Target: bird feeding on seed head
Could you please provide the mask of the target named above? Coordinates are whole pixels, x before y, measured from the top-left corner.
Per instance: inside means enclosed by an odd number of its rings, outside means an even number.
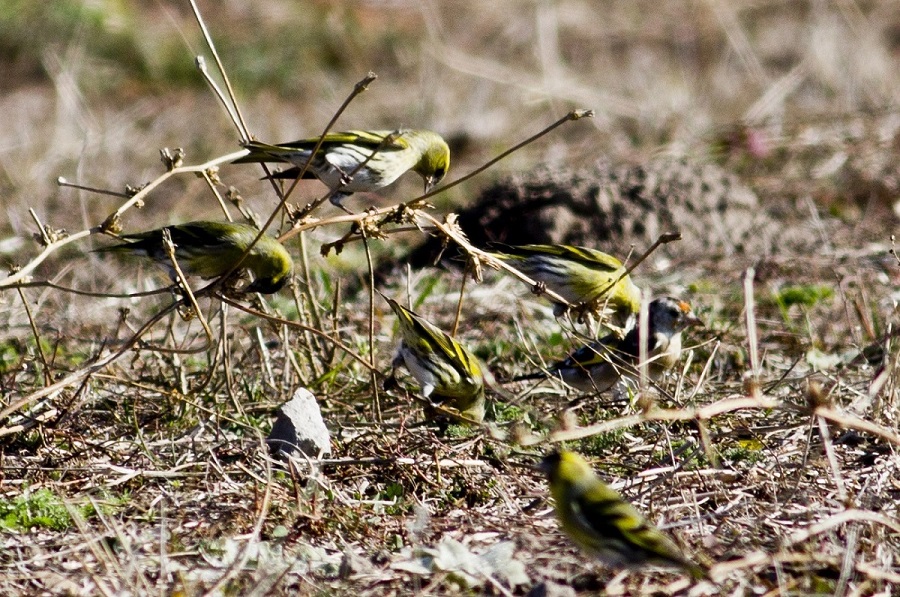
[[[561,378],[566,384],[585,392],[603,392],[609,390],[621,379],[637,379],[642,331],[640,326],[635,326],[623,338],[610,334],[599,340],[581,347],[565,359],[554,364],[545,372],[539,372],[515,378],[515,381],[553,377]],[[656,382],[660,381],[665,372],[672,368],[680,358],[682,350],[681,332],[691,326],[702,325],[701,320],[696,316],[688,303],[672,297],[663,297],[651,301],[648,308],[647,344],[648,372],[650,379]]]
[[[497,245],[498,251],[491,253],[494,257],[506,261],[532,279],[543,284],[571,304],[596,302],[613,311],[620,323],[624,323],[641,309],[641,291],[632,281],[621,261],[601,251],[586,247],[557,244]],[[564,304],[556,304],[554,311],[558,317],[567,309]]]
[[[450,165],[450,150],[443,138],[434,131],[412,129],[395,131],[369,131],[357,130],[327,133],[323,138],[315,137],[275,145],[252,141],[243,144],[250,152],[232,163],[280,162],[293,164],[293,168],[274,174],[275,178],[296,178],[303,173],[303,178],[317,178],[333,191],[331,202],[341,208],[343,199],[355,192],[375,191],[391,184],[407,171],[412,170],[422,177],[426,194],[445,177]],[[320,148],[312,155],[318,144]]]
[[[382,295],[392,308],[398,319],[401,340],[392,364],[391,380],[401,365],[405,365],[414,378],[420,383],[422,396],[437,403],[453,408],[466,418],[480,423],[485,413],[485,378],[487,372],[480,360],[460,343],[423,318],[392,299]]]
[[[232,270],[240,259],[239,269],[250,271],[254,280],[246,287],[245,292],[273,293],[281,289],[291,277],[293,265],[290,255],[281,243],[269,235],[263,234],[248,252],[248,248],[259,235],[259,230],[249,225],[228,222],[196,221],[189,223],[169,226],[144,232],[120,235],[124,243],[96,249],[95,252],[129,253],[135,255],[148,257],[168,271],[173,281],[177,279],[176,272],[163,243],[164,231],[168,232],[174,247],[174,256],[182,272],[188,276],[197,276],[205,279],[216,278]]]

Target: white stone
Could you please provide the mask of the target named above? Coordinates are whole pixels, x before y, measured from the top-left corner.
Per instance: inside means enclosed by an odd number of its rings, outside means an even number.
[[[315,396],[304,387],[296,390],[292,398],[279,408],[278,415],[267,440],[274,456],[289,456],[299,452],[311,458],[325,457],[331,455],[330,435],[325,425]]]

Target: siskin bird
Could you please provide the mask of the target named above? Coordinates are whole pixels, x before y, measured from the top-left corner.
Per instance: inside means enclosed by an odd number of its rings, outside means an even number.
[[[422,395],[427,399],[433,399],[455,409],[465,418],[478,422],[483,420],[485,412],[485,375],[483,367],[478,358],[458,342],[432,324],[390,298],[383,296],[398,317],[401,339],[392,367],[391,380],[400,364],[405,364],[410,373],[420,382]]]
[[[320,139],[316,137],[275,145],[252,141],[245,144],[250,154],[238,159],[233,163],[264,162],[277,162],[292,163],[295,167],[274,175],[279,178],[296,178],[310,161],[304,178],[317,178],[333,191],[331,202],[340,207],[343,199],[355,192],[375,191],[391,184],[407,171],[411,169],[424,179],[426,193],[444,178],[449,168],[451,151],[441,135],[427,130],[374,131],[355,131],[326,133],[317,154],[310,159],[313,151]]]
[[[122,236],[124,243],[94,250],[98,252],[120,252],[149,257],[167,270],[172,278],[176,281],[176,274],[163,245],[163,230],[168,231],[175,246],[174,253],[180,267],[185,274],[207,278],[215,278],[228,272],[244,254],[260,231],[249,225],[225,222],[198,221]],[[282,244],[270,236],[263,234],[240,263],[239,268],[251,271],[255,280],[245,288],[246,292],[274,293],[283,287],[290,277],[293,267],[292,259]]]
[[[578,454],[568,451],[558,451],[548,454],[541,462],[540,468],[548,477],[551,494],[555,502],[555,510],[561,526],[568,536],[583,549],[598,557],[604,564],[615,567],[636,568],[646,565],[682,568],[697,580],[709,576],[703,568],[686,557],[672,539],[655,527],[635,508],[610,487],[600,480],[587,462]]]
[[[637,325],[627,333],[623,339],[613,333],[578,349],[563,360],[552,365],[548,371],[517,377],[515,381],[545,378],[549,375],[560,378],[567,384],[579,390],[602,392],[607,391],[623,377],[631,379],[637,379],[641,340],[640,329]],[[666,371],[672,368],[680,358],[682,345],[681,332],[688,327],[703,324],[686,302],[670,297],[654,299],[648,306],[648,374],[652,380],[658,382]]]
[[[532,279],[543,284],[570,303],[577,304],[592,301],[602,301],[617,314],[623,324],[634,314],[639,313],[641,302],[641,291],[632,281],[629,275],[625,275],[626,269],[618,259],[598,250],[579,246],[530,244],[516,246],[498,245],[502,250],[491,254],[497,258],[507,261]],[[554,312],[559,317],[565,310],[565,305],[557,304]]]

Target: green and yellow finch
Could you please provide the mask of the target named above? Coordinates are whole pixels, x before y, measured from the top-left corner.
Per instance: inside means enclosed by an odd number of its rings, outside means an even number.
[[[428,130],[370,131],[353,130],[326,134],[315,157],[312,153],[320,139],[316,137],[274,145],[251,141],[244,145],[249,151],[247,156],[238,159],[233,163],[262,162],[282,162],[296,166],[276,174],[276,178],[297,178],[309,162],[304,178],[317,178],[333,191],[331,202],[339,206],[344,198],[355,192],[375,191],[391,184],[407,171],[411,169],[424,179],[426,192],[443,179],[450,167],[450,149],[440,134]]]
[[[547,475],[558,519],[563,530],[574,542],[610,567],[638,568],[644,565],[681,568],[697,579],[707,577],[705,570],[685,556],[675,542],[649,522],[642,514],[615,491],[599,479],[589,464],[578,454],[568,451],[555,451],[544,457],[539,468]]]
[[[602,392],[610,390],[621,378],[637,380],[641,338],[641,328],[635,325],[623,338],[610,334],[597,341],[588,344],[571,353],[567,358],[552,365],[548,371],[517,377],[515,381],[545,378],[551,376],[560,378],[567,384],[584,392]],[[672,297],[654,299],[648,306],[648,375],[654,382],[659,382],[666,371],[672,368],[680,359],[682,347],[681,332],[690,326],[703,325],[687,303]]]
[[[466,418],[480,423],[485,413],[485,370],[478,358],[458,342],[432,324],[397,302],[384,296],[398,318],[401,339],[392,365],[391,380],[395,375],[397,369],[402,363],[421,385],[422,396],[439,404],[453,408]]]
[[[184,224],[170,226],[145,232],[121,235],[122,244],[100,248],[95,252],[117,252],[149,257],[167,270],[174,281],[177,277],[170,259],[163,245],[163,231],[168,231],[175,247],[174,253],[179,266],[185,275],[209,279],[221,276],[233,268],[259,233],[257,229],[248,225],[225,222],[197,221]],[[279,241],[264,234],[240,263],[239,269],[247,270],[253,274],[253,282],[246,287],[245,292],[274,293],[283,287],[292,274],[293,264],[289,254]]]
[[[603,252],[585,247],[565,245],[531,245],[497,245],[499,250],[491,255],[506,261],[537,282],[541,283],[572,304],[591,302],[605,303],[606,307],[614,311],[622,324],[639,311],[641,303],[641,291],[625,273],[626,269],[619,260]],[[557,317],[565,311],[563,304],[557,304],[555,310]]]

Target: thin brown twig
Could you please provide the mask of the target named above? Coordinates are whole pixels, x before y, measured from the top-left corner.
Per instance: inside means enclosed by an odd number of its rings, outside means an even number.
[[[223,78],[230,98],[230,103],[235,115],[233,119],[240,133],[246,138],[248,129],[241,113],[240,108],[235,95],[228,76],[214,44],[210,33],[194,0],[190,0],[192,11],[200,28],[207,46],[212,54],[219,72]],[[228,105],[223,102],[227,110]]]
[[[321,314],[318,303],[315,299],[313,282],[312,269],[310,265],[307,238],[306,234],[300,234],[300,260],[302,271],[302,285],[301,292],[307,303],[313,323],[317,328],[322,329],[322,321]]]
[[[33,280],[26,282],[14,283],[8,288],[32,288],[45,287],[76,295],[99,298],[132,298],[152,296],[171,293],[174,285],[171,285],[152,290],[132,293],[105,293],[86,291],[70,287],[64,286],[48,280]]]
[[[376,421],[381,422],[383,421],[377,372],[376,351],[374,339],[375,309],[375,286],[374,267],[369,244],[368,238],[365,234],[365,229],[362,229],[363,239],[363,244],[367,262],[369,287],[368,292],[368,338],[371,368],[370,374],[372,383],[373,399]]]
[[[673,409],[662,409],[655,407],[646,412],[610,420],[590,426],[553,432],[544,438],[533,438],[522,445],[533,445],[538,443],[571,441],[615,430],[633,427],[649,421],[688,421],[693,420],[704,421],[729,412],[746,409],[777,409],[795,412],[809,412],[845,427],[869,433],[900,447],[900,436],[888,429],[854,416],[839,413],[828,407],[820,406],[811,411],[801,406],[763,396],[757,397],[734,395],[699,408],[692,407]]]
[[[603,296],[612,288],[623,279],[628,276],[644,261],[656,250],[662,245],[682,240],[682,236],[680,232],[667,232],[661,234],[648,249],[643,252],[638,258],[630,263],[623,273],[607,284],[598,294],[598,296]]]
[[[222,196],[212,178],[209,171],[202,171],[202,177],[207,185],[207,187],[216,199],[227,221],[232,222],[234,221],[229,211],[225,200]],[[239,209],[244,217],[249,220],[249,215],[245,209],[239,208]]]
[[[223,107],[237,129],[242,139],[247,139],[247,132],[241,116],[238,110],[237,105],[234,101],[228,101],[225,96],[208,71],[205,58],[202,56],[195,56],[195,65],[203,78],[219,102]],[[224,73],[224,70],[220,68],[220,72]],[[191,4],[194,5],[194,0],[191,0]]]
[[[71,182],[61,176],[57,178],[57,186],[71,188],[78,190],[82,190],[94,193],[128,199],[132,196],[128,193],[84,185]]]
[[[207,337],[207,346],[213,342],[214,336],[198,304],[195,296],[189,285],[186,277],[179,264],[175,254],[175,246],[172,240],[169,229],[163,229],[162,234],[162,245],[165,252],[175,273],[181,289],[185,294],[188,301],[194,313],[199,319],[202,327]]]
[[[45,384],[50,384],[52,381],[52,377],[49,364],[46,357],[39,332],[29,303],[22,289],[17,287],[17,292],[22,302],[35,342],[36,349],[42,366],[42,374]]]
[[[462,310],[464,302],[466,285],[469,273],[470,273],[471,267],[470,263],[467,263],[460,285],[459,296],[454,320],[450,335],[456,338],[461,317]]]

